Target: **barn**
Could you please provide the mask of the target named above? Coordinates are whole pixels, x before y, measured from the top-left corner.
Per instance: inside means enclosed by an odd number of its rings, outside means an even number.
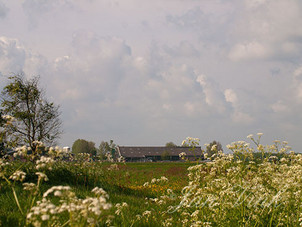
[[[158,161],[181,161],[180,154],[185,154],[185,160],[191,160],[191,161],[200,159],[203,157],[201,147],[195,147],[194,149],[191,147],[183,147],[177,146],[173,147],[169,147],[161,146],[163,147],[137,146],[117,146],[116,150],[116,154],[118,157],[122,157],[128,162],[145,162],[149,161],[153,162]]]

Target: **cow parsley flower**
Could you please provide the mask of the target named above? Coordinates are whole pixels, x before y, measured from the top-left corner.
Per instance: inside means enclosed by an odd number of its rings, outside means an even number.
[[[248,139],[252,139],[253,138],[253,134],[249,134],[247,137]]]
[[[14,181],[18,181],[22,182],[25,178],[26,177],[26,173],[22,171],[18,170],[16,171],[8,178]]]
[[[41,180],[48,181],[49,180],[46,174],[45,174],[41,172],[36,172],[36,174],[38,177],[38,181],[40,180],[43,181]]]

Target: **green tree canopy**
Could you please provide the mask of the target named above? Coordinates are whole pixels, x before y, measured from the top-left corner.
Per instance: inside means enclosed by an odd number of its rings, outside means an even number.
[[[170,152],[166,150],[161,154],[161,159],[164,160],[170,160],[171,158]]]
[[[30,79],[26,79],[22,73],[8,78],[11,80],[3,89],[1,96],[1,105],[3,114],[11,116],[13,120],[10,123],[6,125],[6,138],[10,146],[23,145],[29,145],[34,152],[35,148],[35,144],[34,141],[40,141],[48,145],[54,145],[56,141],[62,133],[61,128],[62,123],[59,117],[60,116],[59,107],[45,98],[44,91],[39,86],[39,77],[33,77]]]
[[[97,151],[95,147],[95,143],[91,141],[87,141],[83,139],[78,139],[73,143],[72,148],[72,153],[76,154],[83,153],[88,153],[92,155],[96,155],[96,151]]]
[[[111,151],[116,148],[116,144],[114,144],[113,140],[108,141],[110,142],[104,141],[101,142],[99,147],[99,151],[101,155],[104,154],[105,154],[109,152],[113,152]]]
[[[6,122],[3,116],[1,115],[3,115],[1,109],[0,112],[0,127],[3,127],[5,122]]]
[[[104,141],[103,141],[100,143],[98,151],[99,151],[99,157],[102,159],[106,159],[106,154],[110,153],[112,156],[112,158],[116,158],[116,146],[117,146],[113,141],[113,140],[108,141],[110,142]]]
[[[168,147],[177,147],[177,145],[175,143],[171,142],[167,142],[165,146]]]
[[[5,131],[4,126],[6,122],[2,115],[2,113],[0,110],[0,156],[1,158],[4,154],[5,144],[4,146],[5,138]]]
[[[214,140],[214,141],[207,145],[206,150],[207,155],[208,153],[208,158],[212,157],[212,155],[216,154],[220,151],[224,151],[223,150],[222,146],[220,142]]]

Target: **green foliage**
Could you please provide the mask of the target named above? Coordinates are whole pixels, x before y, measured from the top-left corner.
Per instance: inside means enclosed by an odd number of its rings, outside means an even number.
[[[90,155],[95,156],[97,151],[95,147],[95,143],[91,141],[87,141],[83,139],[77,139],[73,144],[72,149],[72,153],[74,154],[85,153],[92,154]]]
[[[1,128],[3,127],[5,123],[5,119],[2,117],[2,113],[0,110],[0,156],[1,158],[4,154],[4,147],[5,149],[4,142],[4,137],[5,133],[4,129]]]
[[[100,144],[99,149],[99,155],[105,159],[105,154],[109,153],[113,156],[115,156],[111,153],[116,150],[116,146],[117,146],[113,141],[113,140],[108,141],[110,142],[104,141],[103,140]]]
[[[104,154],[110,151],[110,146],[108,142],[103,141],[100,143],[99,150],[100,154]]]
[[[161,158],[163,160],[170,160],[171,158],[170,152],[166,150],[162,153]]]
[[[4,148],[5,136],[6,132],[5,130],[5,126],[7,122],[3,115],[2,110],[0,110],[0,153]]]
[[[56,161],[52,166],[52,170],[46,169],[44,171],[49,180],[40,184],[39,189],[36,193],[25,190],[23,183],[36,183],[37,179],[35,163],[31,162],[21,162],[15,161],[6,166],[8,170],[5,175],[8,179],[17,169],[26,173],[26,179],[22,182],[15,182],[14,187],[20,206],[24,212],[22,215],[19,210],[14,198],[11,188],[4,180],[0,178],[0,226],[27,226],[26,217],[31,207],[37,205],[37,201],[41,201],[45,192],[52,187],[60,185],[64,186],[69,185],[78,198],[86,199],[94,194],[90,191],[95,187],[102,187],[109,195],[109,202],[114,206],[109,210],[111,217],[115,216],[111,225],[103,223],[106,219],[100,221],[97,226],[161,226],[154,220],[140,220],[136,220],[136,215],[141,214],[147,209],[157,209],[157,204],[150,202],[144,206],[141,205],[146,203],[146,197],[152,198],[161,195],[169,185],[163,186],[153,184],[153,187],[141,187],[146,181],[150,181],[151,177],[160,178],[163,173],[168,177],[170,183],[169,187],[180,191],[182,187],[187,184],[187,168],[193,165],[188,163],[134,163],[118,164],[114,170],[110,168],[113,164],[96,162],[85,163]],[[57,223],[49,223],[49,226],[62,226],[70,217],[68,213],[63,213],[58,217],[61,224]],[[129,206],[122,211],[122,215],[116,215],[116,204],[123,204],[125,201]],[[60,198],[52,195],[50,199],[56,205],[58,205]],[[74,225],[70,224],[65,226],[92,226],[90,225]],[[31,204],[33,198],[35,198],[34,205]],[[41,226],[47,226],[45,222]],[[44,215],[41,211],[40,216]]]
[[[27,79],[21,74],[9,77],[10,82],[5,86],[1,94],[1,103],[3,114],[10,116],[12,120],[6,126],[6,134],[5,136],[7,141],[10,146],[22,145],[26,144],[31,147],[32,150],[35,150],[35,146],[34,141],[40,141],[48,145],[53,145],[62,132],[61,129],[61,121],[59,118],[60,114],[58,106],[51,102],[47,101],[44,95],[44,91],[39,86],[39,77],[34,77],[30,79]]]
[[[3,127],[6,121],[3,117],[2,114],[3,116],[1,109],[0,111],[0,128]]]
[[[302,155],[294,153],[285,141],[276,141],[271,145],[261,145],[259,137],[254,147],[244,141],[235,142],[226,146],[234,154],[227,154],[219,152],[213,161],[204,163],[174,163],[170,162],[154,163],[132,163],[84,162],[71,158],[67,163],[59,159],[53,159],[46,157],[41,157],[39,162],[8,161],[0,159],[0,225],[7,226],[136,226],[258,226],[301,226],[302,184],[301,178],[302,168]],[[218,150],[217,143],[212,146],[212,150]]]
[[[208,158],[211,158],[214,154],[218,154],[219,151],[223,151],[223,149],[221,143],[214,140],[214,141],[207,145],[206,147],[206,151]]]
[[[168,147],[177,147],[177,145],[175,143],[171,142],[167,142],[165,146]]]

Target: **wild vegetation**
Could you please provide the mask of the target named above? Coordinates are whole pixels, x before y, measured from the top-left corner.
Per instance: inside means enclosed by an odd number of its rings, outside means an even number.
[[[175,163],[114,163],[103,161],[92,162],[88,154],[80,154],[72,158],[60,149],[43,147],[45,155],[35,157],[34,153],[27,155],[28,148],[20,148],[15,156],[16,160],[12,161],[1,159],[0,204],[0,219],[3,226],[154,226],[299,226],[302,221],[301,201],[302,183],[301,177],[302,169],[302,155],[294,153],[285,141],[276,141],[271,145],[261,145],[260,140],[262,134],[258,134],[255,138],[251,135],[247,136],[253,144],[242,141],[235,142],[227,146],[231,154],[217,152],[210,162],[200,163],[179,162]],[[216,150],[218,145],[213,145],[211,150]],[[37,148],[44,146],[38,142]]]

